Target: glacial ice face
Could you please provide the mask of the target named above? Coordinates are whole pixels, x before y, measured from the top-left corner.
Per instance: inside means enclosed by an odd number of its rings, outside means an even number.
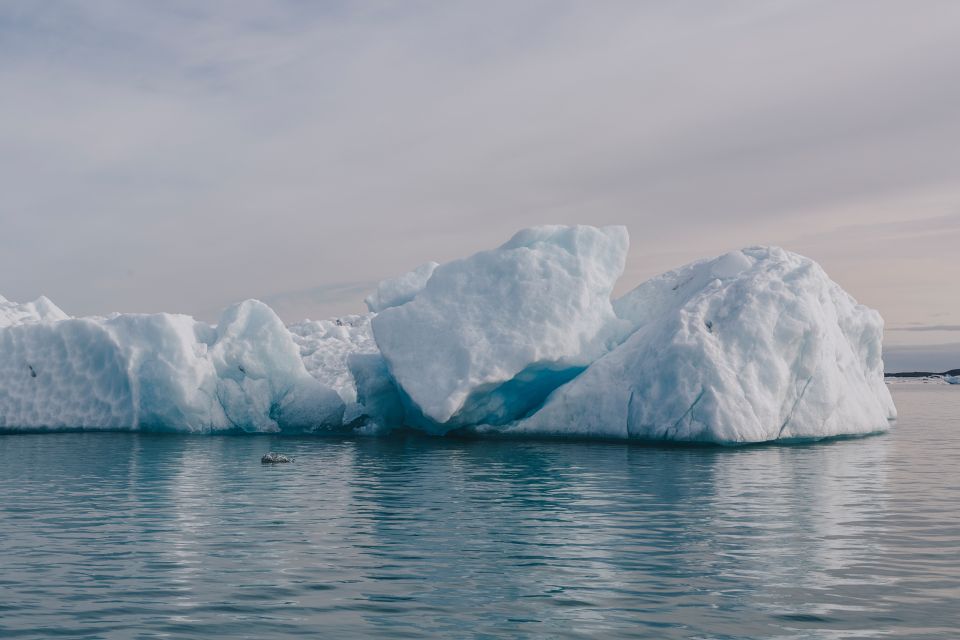
[[[298,348],[278,317],[265,304],[250,300],[227,309],[216,328],[178,314],[119,314],[106,319],[87,318],[38,323],[23,323],[0,330],[0,429],[98,428],[209,431],[241,429],[247,431],[303,431],[340,427],[344,406],[338,395],[306,372]]]
[[[623,268],[629,240],[625,227],[545,226],[522,230],[501,247],[436,267],[423,289],[407,303],[385,309],[372,320],[373,333],[390,372],[402,392],[408,421],[434,432],[444,432],[453,427],[484,422],[503,423],[522,415],[541,401],[551,389],[572,377],[609,348],[621,325],[613,312],[609,295]]]
[[[17,303],[9,301],[0,295],[0,328],[23,324],[43,322],[52,322],[69,318],[66,314],[49,299],[43,296],[32,302],[24,303]]]
[[[351,418],[361,423],[361,432],[371,434],[387,432],[393,428],[406,424],[406,411],[401,393],[390,374],[385,360],[381,353],[352,353],[348,358],[348,365],[355,384],[355,390],[357,398],[357,409]]]
[[[395,278],[385,280],[380,282],[376,291],[365,299],[365,303],[371,313],[378,313],[386,309],[404,304],[413,299],[425,286],[439,264],[435,262],[428,262],[405,274]]]
[[[88,319],[69,319],[54,323],[23,323],[0,329],[0,429],[97,427],[102,428],[127,428],[136,422],[130,378],[127,374],[125,361],[117,345],[100,322]]]
[[[615,302],[615,310],[635,329],[625,342],[553,393],[537,413],[502,430],[507,433],[741,443],[786,439],[809,439],[876,432],[886,429],[897,413],[884,381],[881,357],[882,320],[877,312],[858,304],[809,259],[777,248],[757,247],[694,263],[648,281]]]

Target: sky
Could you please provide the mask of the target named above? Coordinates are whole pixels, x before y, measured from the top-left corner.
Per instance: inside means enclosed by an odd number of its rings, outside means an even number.
[[[522,227],[543,223],[626,224],[631,234],[631,254],[616,293],[623,293],[652,275],[696,259],[755,244],[775,244],[813,257],[854,297],[884,314],[888,370],[960,367],[960,1],[854,0],[664,2],[588,0],[340,2],[8,0],[0,5],[0,294],[15,301],[47,295],[70,314],[176,311],[211,320],[229,303],[251,297],[269,302],[287,321],[361,312],[363,298],[378,281],[433,259],[442,262],[499,245]]]

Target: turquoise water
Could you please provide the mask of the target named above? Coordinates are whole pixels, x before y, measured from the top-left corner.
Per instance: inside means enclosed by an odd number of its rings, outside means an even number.
[[[800,446],[766,446],[738,449],[657,447],[604,443],[452,441],[408,437],[350,440],[83,433],[0,436],[0,638],[304,637],[404,637],[877,638],[957,638],[960,616],[960,386],[898,385],[893,388],[902,419],[889,435]],[[291,465],[261,466],[259,457],[270,449],[297,456]]]

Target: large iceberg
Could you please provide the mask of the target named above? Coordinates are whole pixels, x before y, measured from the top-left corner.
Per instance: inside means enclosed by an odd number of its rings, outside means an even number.
[[[429,431],[444,432],[454,427],[482,423],[503,423],[519,417],[538,404],[553,388],[572,377],[608,350],[620,327],[610,301],[611,291],[624,266],[629,239],[625,227],[545,226],[521,231],[501,247],[436,267],[423,288],[407,303],[385,309],[372,320],[373,333],[389,370],[409,404],[408,419]]]
[[[857,303],[811,260],[778,248],[757,247],[698,262],[649,280],[614,303],[618,315],[632,325],[634,331],[624,343],[594,363],[577,378],[555,391],[538,412],[502,430],[506,433],[740,443],[818,438],[883,431],[897,414],[884,380],[881,356],[882,320],[877,312]]]
[[[523,230],[502,246],[442,265],[431,263],[380,284],[366,301],[370,313],[285,325],[267,305],[252,299],[226,309],[216,326],[175,314],[115,314],[109,317],[71,318],[45,297],[23,305],[0,298],[0,430],[69,428],[375,434],[403,426],[438,434],[456,431],[503,436],[544,436],[695,441],[729,444],[863,434],[884,430],[897,413],[884,383],[881,356],[882,321],[878,313],[858,304],[809,259],[777,248],[755,247],[692,264],[651,279],[613,302],[611,290],[623,270],[629,238],[624,227],[546,226]]]

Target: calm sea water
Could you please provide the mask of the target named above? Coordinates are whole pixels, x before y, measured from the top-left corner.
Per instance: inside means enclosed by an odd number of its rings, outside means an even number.
[[[450,441],[415,438],[341,440],[79,433],[0,436],[0,638],[302,637],[420,637],[877,638],[958,638],[960,625],[960,386],[900,385],[893,388],[902,419],[889,435],[800,446],[764,446],[739,449],[657,447],[601,443]],[[270,449],[297,456],[292,465],[262,466],[258,458]]]

